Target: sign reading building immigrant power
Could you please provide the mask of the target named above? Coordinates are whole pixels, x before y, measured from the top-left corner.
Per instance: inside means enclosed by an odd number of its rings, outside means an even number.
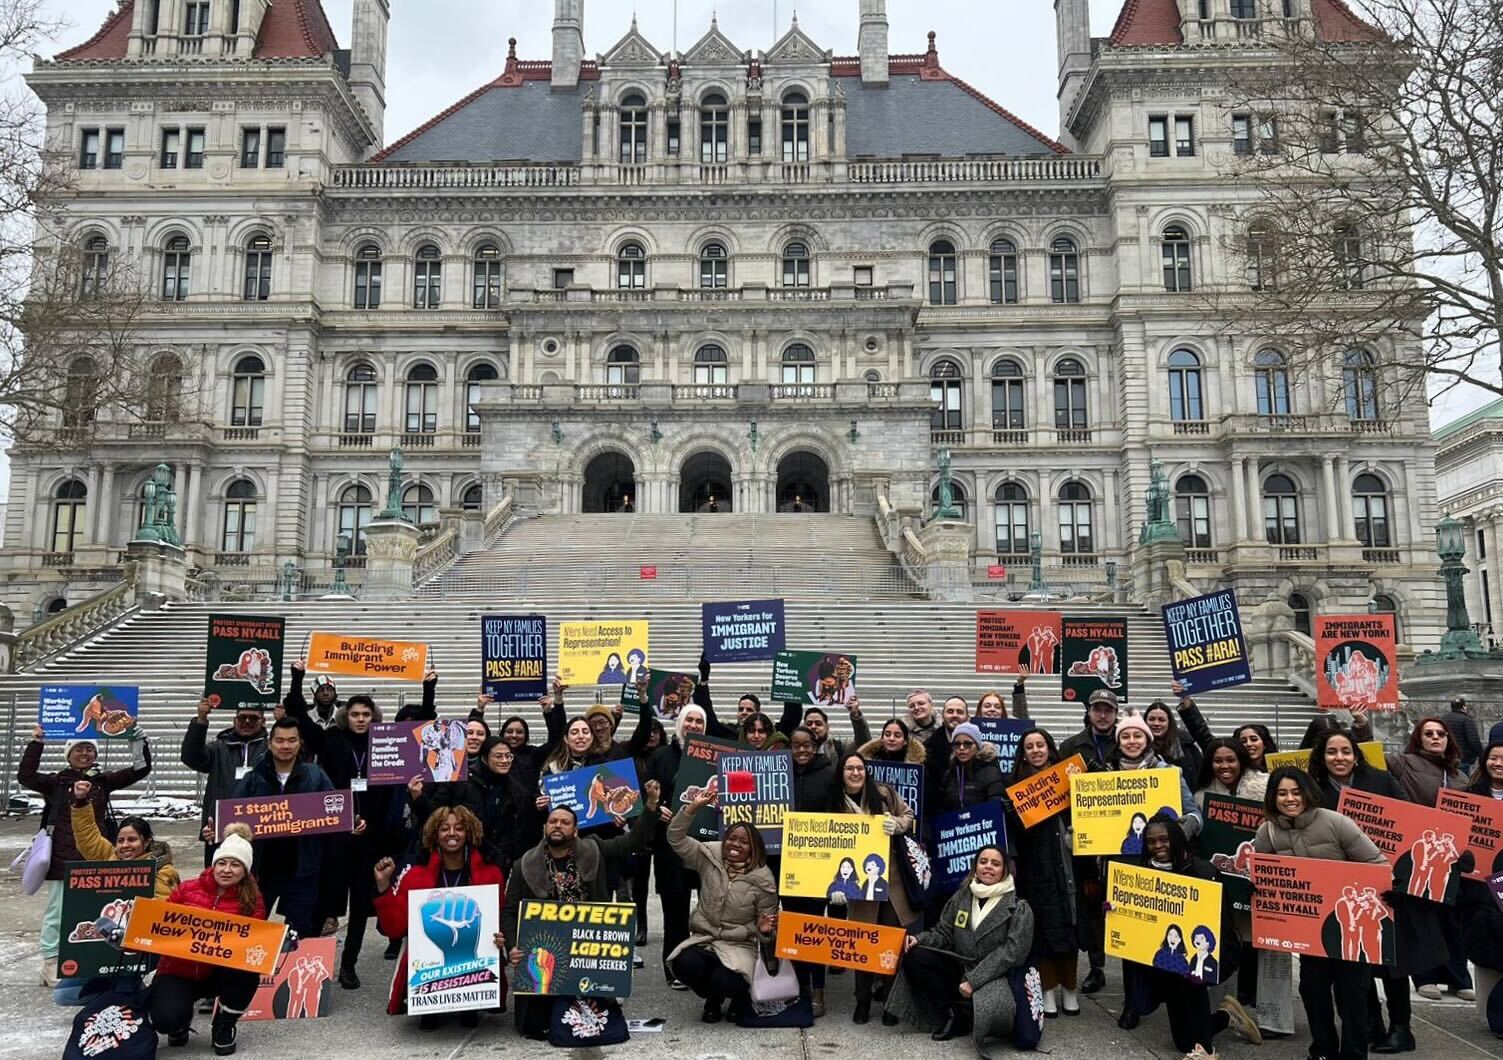
[[[799,651],[778,651],[774,657],[770,696],[772,701],[795,702],[825,706],[845,706],[857,693],[855,682],[857,658],[852,654]]]
[[[1211,986],[1219,982],[1222,951],[1222,884],[1189,876],[1114,861],[1108,863],[1106,939],[1108,954]]]
[[[670,809],[675,813],[691,803],[715,781],[717,792],[716,799],[697,813],[690,826],[689,835],[701,841],[718,841],[720,837],[720,820],[718,786],[719,762],[722,755],[736,752],[738,746],[733,742],[700,735],[689,735],[685,740],[678,770],[674,782],[674,804]]]
[[[713,664],[773,659],[785,646],[784,602],[779,599],[702,604],[702,645],[707,661]]]
[[[459,1011],[496,1009],[500,1002],[502,960],[494,939],[500,928],[500,887],[487,885],[412,890],[408,895],[407,1003],[409,1016]]]
[[[208,626],[204,696],[215,705],[233,711],[244,709],[269,709],[279,703],[283,653],[284,619],[276,616],[210,615]]]
[[[516,946],[523,956],[512,972],[512,986],[516,994],[626,998],[631,994],[635,928],[635,906],[628,903],[565,903],[528,899],[521,903]]]
[[[1393,965],[1396,960],[1394,914],[1381,896],[1393,888],[1392,871],[1387,865],[1254,854],[1250,858],[1253,941],[1254,948],[1367,963]]]
[[[254,839],[299,837],[309,835],[352,832],[355,822],[354,801],[349,790],[285,794],[276,796],[220,799],[215,804],[215,835],[222,838],[228,825],[236,821],[248,824]]]
[[[539,615],[503,615],[481,617],[482,685],[484,692],[499,702],[535,702],[547,693],[547,652],[546,617]]]
[[[39,692],[39,708],[38,719],[47,740],[70,740],[84,738],[121,738],[130,736],[134,730],[139,711],[139,695],[137,686],[107,686],[70,684],[42,686]]]
[[[372,785],[404,785],[414,778],[420,778],[427,784],[466,780],[468,776],[468,762],[465,747],[465,723],[457,719],[413,722],[375,723],[370,729],[368,783]]]
[[[1321,615],[1316,617],[1314,627],[1317,704],[1324,709],[1356,709],[1396,711],[1399,705],[1399,678],[1396,662],[1396,628],[1394,615],[1379,613],[1355,615]]]
[[[981,610],[976,613],[976,668],[977,673],[1032,674],[1051,674],[1059,672],[1061,639],[1061,615],[1056,612],[1009,610]]]
[[[575,812],[579,830],[614,824],[620,825],[642,813],[640,789],[634,761],[630,757],[555,774],[545,774],[541,779],[542,793],[548,797],[551,806],[567,806]]]
[[[1221,590],[1209,594],[1163,605],[1161,613],[1173,676],[1183,684],[1185,694],[1201,694],[1211,690],[1243,684],[1251,681],[1251,670],[1235,594],[1230,590]]]
[[[307,672],[368,678],[397,679],[420,683],[427,668],[428,646],[422,643],[386,640],[326,632],[313,632],[311,636],[307,654]]]
[[[113,974],[145,973],[148,965],[147,957],[141,953],[118,950],[108,942],[101,920],[123,929],[128,919],[134,899],[152,897],[156,870],[153,860],[72,863],[67,864],[61,908],[61,938],[57,962],[57,973],[60,978],[88,979],[109,972]]]
[[[1071,780],[1075,775],[1086,771],[1082,754],[1076,754],[1009,787],[1006,793],[1025,828],[1030,828],[1071,807]]]
[[[645,620],[619,620],[566,622],[559,623],[559,680],[566,685],[636,685],[638,674],[649,664],[649,623]]]
[[[781,849],[783,821],[793,802],[793,774],[791,753],[786,751],[724,753],[720,756],[718,785],[722,837],[727,828],[739,822],[758,828],[769,853],[779,853]]]
[[[1110,616],[1066,617],[1062,619],[1062,662],[1061,693],[1063,701],[1085,704],[1091,693],[1103,689],[1113,692],[1123,705],[1128,701],[1128,657],[1127,626],[1125,618]]]
[[[1000,802],[988,802],[935,817],[932,826],[931,844],[934,852],[932,867],[936,893],[953,893],[971,869],[976,853],[984,846],[993,845],[1005,848],[1006,838],[1003,811]]]

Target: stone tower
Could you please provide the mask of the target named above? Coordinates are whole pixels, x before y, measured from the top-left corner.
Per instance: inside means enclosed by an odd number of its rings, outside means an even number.
[[[1066,127],[1068,115],[1085,80],[1091,62],[1089,0],[1055,0],[1058,59],[1058,98],[1060,125],[1060,140],[1073,149],[1079,149]]]
[[[885,8],[885,0],[860,0],[860,21],[858,42],[863,84],[887,84],[889,71],[888,50],[888,25]]]
[[[353,0],[349,85],[355,98],[364,110],[374,128],[377,150],[384,141],[385,77],[388,30],[390,14],[389,0]]]
[[[583,0],[555,0],[555,16],[552,32],[553,41],[552,54],[552,86],[558,88],[572,88],[578,84],[584,54],[583,31]]]

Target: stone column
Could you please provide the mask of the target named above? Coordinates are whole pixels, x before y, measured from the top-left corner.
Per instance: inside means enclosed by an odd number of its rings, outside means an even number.
[[[1250,540],[1257,542],[1265,540],[1266,536],[1262,522],[1260,466],[1257,458],[1250,458],[1248,462],[1248,536]]]
[[[1336,478],[1337,500],[1341,520],[1339,537],[1344,540],[1355,540],[1355,526],[1351,482],[1350,463],[1347,457],[1342,456],[1336,459]]]
[[[1334,540],[1346,537],[1344,526],[1344,514],[1337,506],[1333,468],[1334,458],[1326,455],[1322,460],[1322,487],[1324,498],[1323,508],[1327,525],[1323,529],[1328,539]]]
[[[366,566],[364,586],[360,596],[367,600],[386,600],[405,599],[412,595],[413,567],[421,533],[416,526],[403,520],[376,520],[366,526]]]
[[[933,599],[956,602],[967,602],[973,599],[973,589],[971,583],[971,551],[973,532],[970,524],[959,520],[937,520],[925,524],[917,534],[928,556],[925,578],[927,594]]]
[[[104,464],[101,471],[99,496],[96,514],[96,542],[106,547],[111,545],[114,529],[114,507],[117,502],[114,493],[116,468],[114,464]]]
[[[186,554],[183,548],[161,542],[145,541],[132,541],[127,546],[126,559],[137,564],[136,602],[144,610],[155,610],[164,603],[184,599],[187,571]]]
[[[1230,460],[1231,480],[1229,491],[1231,506],[1231,527],[1232,535],[1230,545],[1246,539],[1248,524],[1245,510],[1247,501],[1245,467],[1245,458],[1237,457]]]

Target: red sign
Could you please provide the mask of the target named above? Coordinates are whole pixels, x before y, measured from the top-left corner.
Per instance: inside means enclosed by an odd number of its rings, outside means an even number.
[[[1316,617],[1314,630],[1317,701],[1321,709],[1359,709],[1394,711],[1399,710],[1399,676],[1396,659],[1396,630],[1394,614],[1321,615]]]
[[[981,610],[976,613],[976,669],[978,673],[1050,674],[1059,672],[1062,619],[1060,613],[1013,610]]]
[[[639,572],[640,576],[640,580],[656,580],[658,575],[658,568],[655,566],[641,566]]]
[[[1381,896],[1393,888],[1393,873],[1388,865],[1252,854],[1250,860],[1253,945],[1256,949],[1320,956],[1347,961],[1393,965],[1396,959],[1393,910]]]
[[[1437,809],[1467,818],[1472,822],[1466,845],[1476,861],[1474,870],[1466,874],[1468,878],[1483,881],[1503,869],[1503,801],[1467,792],[1441,788],[1437,797]]]
[[[995,580],[1005,580],[1007,576],[1007,569],[1005,565],[997,564],[988,565],[987,572],[988,579]]]
[[[1459,890],[1461,873],[1458,863],[1468,844],[1472,823],[1470,819],[1437,809],[1414,804],[1402,799],[1369,794],[1349,787],[1343,790],[1335,810],[1351,819],[1387,858],[1392,868],[1395,889],[1424,900],[1454,904]]]

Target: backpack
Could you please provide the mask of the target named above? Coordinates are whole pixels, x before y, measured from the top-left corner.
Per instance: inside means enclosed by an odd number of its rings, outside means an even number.
[[[99,995],[85,1004],[75,1017],[63,1054],[63,1060],[156,1060],[158,1037],[152,1025],[144,991],[132,992],[112,992]]]

